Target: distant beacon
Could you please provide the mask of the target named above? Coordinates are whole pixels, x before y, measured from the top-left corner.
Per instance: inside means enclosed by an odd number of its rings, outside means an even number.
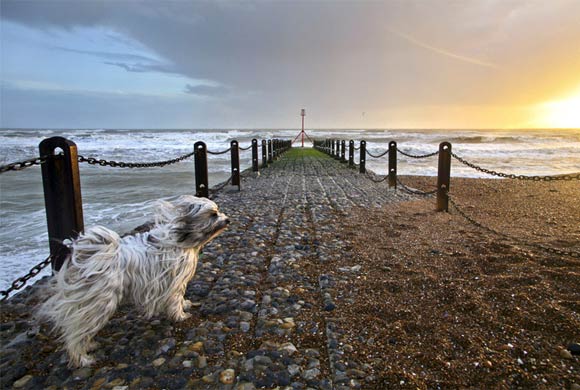
[[[309,140],[313,142],[311,138],[305,133],[304,128],[304,118],[306,114],[305,113],[305,109],[301,109],[302,129],[300,133],[298,135],[292,142],[293,144],[299,137],[303,138],[301,140],[301,146],[304,147],[304,137],[306,136]]]

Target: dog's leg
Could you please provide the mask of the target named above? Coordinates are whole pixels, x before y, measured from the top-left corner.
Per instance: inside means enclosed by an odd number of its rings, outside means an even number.
[[[183,303],[182,305],[184,310],[189,310],[193,305],[193,304],[190,300],[184,299],[183,298]]]
[[[176,295],[178,296],[173,295],[167,303],[167,314],[169,318],[175,321],[182,321],[191,317],[192,315],[184,311],[184,301],[183,296]]]
[[[113,272],[106,277],[102,276],[90,284],[78,284],[77,288],[68,290],[64,298],[60,303],[56,320],[62,334],[61,338],[70,357],[69,367],[90,366],[95,360],[87,353],[99,345],[92,339],[110,320],[122,299],[123,285],[121,274],[117,272]]]
[[[97,342],[93,340],[90,340],[87,345],[87,351],[89,352],[97,350],[100,346],[101,345]]]
[[[187,309],[191,307],[191,301],[185,299],[184,296],[188,280],[185,280],[180,284],[176,286],[172,286],[172,290],[173,290],[167,299],[166,306],[166,310],[168,317],[176,321],[182,321],[186,319],[191,317],[191,314],[185,312],[184,309]]]

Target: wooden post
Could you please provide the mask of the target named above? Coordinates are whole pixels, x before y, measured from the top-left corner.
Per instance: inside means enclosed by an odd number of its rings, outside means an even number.
[[[270,138],[268,141],[268,163],[272,163],[273,161],[273,152],[272,141]]]
[[[389,178],[388,176],[389,187],[392,187],[396,188],[397,184],[397,144],[394,140],[389,143],[389,151],[388,164],[389,174],[388,172]]]
[[[259,170],[258,151],[258,143],[257,139],[252,139],[252,167],[254,172],[260,171]]]
[[[63,244],[63,240],[76,238],[84,229],[82,202],[77,148],[75,143],[62,137],[52,137],[42,141],[39,145],[40,156],[47,156],[46,160],[42,165],[41,170],[42,174],[47,222],[50,253],[52,257],[51,263],[53,271],[59,271],[69,252],[68,248]],[[55,154],[58,149],[62,150],[63,154]]]
[[[439,149],[438,174],[437,187],[437,204],[436,211],[448,211],[448,192],[450,188],[450,179],[451,157],[451,151],[452,145],[448,142],[441,142]]]
[[[346,162],[345,153],[345,146],[346,142],[347,141],[343,140],[341,142],[341,154],[340,161],[342,162]]]
[[[238,185],[238,190],[242,189],[241,188],[240,183],[240,176],[239,153],[239,144],[237,140],[232,140],[230,144],[231,154],[231,184],[234,186]]]
[[[194,150],[195,154],[194,157],[195,171],[196,193],[196,197],[202,197],[209,198],[208,177],[207,150],[206,144],[200,141],[194,144]]]
[[[367,141],[364,140],[360,141],[360,149],[359,168],[359,172],[362,173],[366,173],[366,165],[365,167],[366,159],[366,142]]]
[[[354,142],[355,141],[351,140],[349,142],[349,167],[353,167],[354,165]]]
[[[262,140],[261,142],[262,158],[262,168],[263,168],[267,167],[268,163],[267,158],[267,144],[266,140]]]

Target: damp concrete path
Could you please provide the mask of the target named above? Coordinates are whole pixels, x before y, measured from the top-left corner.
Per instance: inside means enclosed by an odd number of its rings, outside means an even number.
[[[67,359],[44,325],[39,327],[31,316],[31,307],[38,302],[38,292],[45,279],[2,304],[0,367],[2,375],[1,388],[44,389],[310,389],[340,389],[361,388],[369,372],[348,359],[348,347],[339,342],[340,331],[332,316],[343,295],[334,275],[319,270],[343,254],[349,243],[337,233],[346,216],[359,207],[380,207],[386,204],[409,199],[409,195],[388,189],[386,182],[375,183],[354,169],[316,150],[294,148],[258,173],[247,171],[242,177],[241,190],[228,186],[210,196],[233,221],[226,231],[205,248],[195,276],[188,286],[185,296],[193,302],[192,317],[177,324],[161,317],[147,321],[125,306],[95,338],[99,345],[94,354],[98,362],[92,367],[73,370],[67,368]],[[352,259],[354,273],[357,259]]]

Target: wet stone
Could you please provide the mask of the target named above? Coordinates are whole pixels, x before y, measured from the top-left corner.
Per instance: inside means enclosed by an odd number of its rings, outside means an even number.
[[[33,378],[33,376],[31,375],[26,375],[17,380],[13,383],[13,387],[19,389],[17,388],[22,388],[28,384]]]

